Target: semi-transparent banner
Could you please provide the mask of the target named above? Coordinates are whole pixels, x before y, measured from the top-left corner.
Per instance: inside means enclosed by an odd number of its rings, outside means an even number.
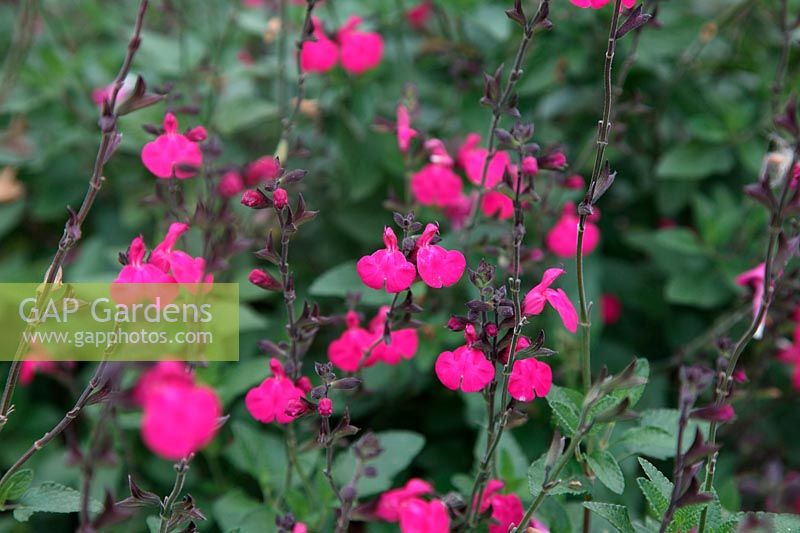
[[[26,360],[59,361],[96,361],[104,359],[123,361],[178,360],[189,361],[237,361],[239,356],[239,286],[235,283],[191,284],[130,284],[112,283],[42,284],[0,283],[0,360],[12,360],[16,357]]]

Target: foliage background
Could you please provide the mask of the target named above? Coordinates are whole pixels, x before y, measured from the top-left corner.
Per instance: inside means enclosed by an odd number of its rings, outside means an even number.
[[[643,32],[622,93],[609,158],[619,173],[615,187],[602,205],[602,245],[588,260],[590,296],[611,293],[623,300],[623,320],[607,329],[594,319],[595,363],[617,370],[634,356],[649,358],[652,378],[638,409],[674,407],[677,363],[696,359],[712,364],[711,336],[704,336],[719,317],[748,315],[750,300],[733,282],[735,275],[757,264],[764,245],[764,214],[740,189],[756,179],[769,143],[771,89],[781,42],[775,20],[777,1],[715,0],[684,2],[658,1],[658,25]],[[301,297],[318,300],[327,314],[343,313],[346,292],[362,288],[351,265],[374,248],[391,212],[381,207],[389,192],[403,193],[406,173],[392,134],[376,130],[375,119],[391,119],[405,83],[416,86],[421,106],[414,127],[445,139],[461,139],[469,132],[485,133],[490,111],[479,106],[483,72],[509,61],[517,42],[515,30],[503,13],[506,1],[436,0],[441,10],[423,33],[411,30],[402,15],[406,1],[328,0],[318,11],[330,28],[357,12],[384,37],[387,49],[380,69],[352,78],[340,70],[308,79],[306,95],[319,105],[314,117],[301,116],[290,166],[309,169],[303,196],[322,215],[300,233],[292,253]],[[110,82],[121,59],[136,9],[136,1],[42,0],[31,48],[20,66],[14,89],[0,107],[0,166],[14,171],[26,190],[20,198],[0,204],[0,281],[38,281],[58,243],[67,205],[77,206],[84,193],[99,135],[90,91]],[[222,141],[224,162],[241,165],[275,149],[285,104],[278,100],[279,40],[264,39],[271,8],[247,9],[232,1],[155,0],[132,72],[143,74],[150,85],[173,83],[182,103],[199,105],[199,115],[179,115],[183,127],[201,123]],[[254,346],[259,338],[283,338],[283,308],[278,299],[250,289],[245,277],[256,260],[243,253],[219,280],[242,282],[242,350],[239,364],[214,364],[200,374],[221,393],[231,420],[193,466],[187,486],[209,518],[203,529],[243,527],[272,519],[270,507],[257,505],[265,492],[279,490],[285,458],[279,430],[259,427],[245,412],[242,394],[266,375],[267,363]],[[442,326],[470,289],[462,287],[428,297],[420,352],[412,362],[367,370],[368,394],[349,402],[358,427],[399,432],[395,485],[414,474],[431,480],[444,493],[469,474],[482,413],[481,399],[452,394],[438,384],[431,369],[437,353],[461,341]],[[561,0],[552,5],[553,31],[536,37],[519,89],[523,117],[535,121],[540,144],[562,143],[574,173],[588,173],[601,97],[602,52],[609,10],[580,10]],[[785,367],[773,361],[776,341],[769,338],[753,347],[743,361],[751,380],[749,401],[736,405],[738,422],[725,427],[719,491],[726,508],[761,508],[772,488],[764,481],[764,492],[741,494],[737,482],[750,474],[764,480],[768,460],[800,470],[797,398]],[[123,145],[107,168],[106,183],[66,270],[69,281],[110,281],[118,272],[117,256],[138,232],[155,242],[167,227],[163,215],[143,200],[153,193],[153,179],[139,162],[139,151],[149,137],[141,123],[159,123],[164,109],[160,106],[122,118]],[[16,395],[17,412],[1,437],[0,463],[7,465],[59,418],[91,369],[79,367],[73,383],[42,377]],[[123,498],[126,472],[152,491],[166,493],[173,477],[171,465],[146,453],[137,436],[138,413],[124,410],[118,417],[117,460],[99,470],[95,497],[102,500],[105,485]],[[526,466],[544,450],[551,433],[547,403],[531,403],[530,420],[502,444],[501,467],[513,487],[526,497]],[[37,478],[79,487],[79,470],[64,466],[68,448],[54,444],[30,462]],[[556,384],[576,382],[577,341],[552,320],[550,345],[558,350]],[[10,58],[14,29],[22,1],[0,4],[0,50]],[[3,515],[0,532],[69,526],[71,518],[35,514],[26,527]],[[640,468],[632,456],[621,463],[629,481],[621,500],[642,515],[646,509],[633,481]],[[531,215],[525,244],[536,244],[558,216],[553,210]],[[261,239],[270,221],[252,217],[241,207],[241,233]],[[323,331],[310,355],[324,361],[327,343],[341,331],[335,327]],[[615,73],[622,71],[634,40],[620,43]],[[91,408],[75,429],[84,438],[97,412]],[[384,295],[364,294],[363,309],[386,303]],[[294,75],[291,41],[285,53],[291,92]],[[797,59],[791,61],[786,87],[797,87]],[[574,296],[574,266],[568,263],[567,291]],[[290,7],[292,30],[300,23],[300,8]],[[245,66],[236,57],[245,48],[255,61]],[[578,198],[579,193],[553,189],[553,194]],[[302,516],[305,503],[297,497],[297,514]],[[430,220],[438,215],[422,211],[419,218]],[[484,232],[503,231],[487,222]],[[525,272],[530,285],[537,273]]]

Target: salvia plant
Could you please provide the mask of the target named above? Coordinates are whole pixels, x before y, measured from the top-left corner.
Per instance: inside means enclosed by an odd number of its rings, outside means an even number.
[[[110,341],[96,362],[56,362],[34,336],[42,322],[30,319],[7,359],[0,415],[0,531],[306,532],[501,533],[588,532],[664,533],[800,532],[800,456],[795,445],[800,367],[800,319],[795,258],[800,247],[800,133],[794,51],[800,31],[800,5],[794,0],[681,2],[620,0],[392,1],[299,0],[74,2],[23,0],[1,6],[8,44],[0,77],[0,237],[4,237],[0,281],[38,282],[35,305],[81,281],[107,282],[113,300],[124,305],[184,288],[200,300],[219,283],[239,283],[239,362],[118,361]],[[110,83],[100,76],[113,59],[119,69]]]

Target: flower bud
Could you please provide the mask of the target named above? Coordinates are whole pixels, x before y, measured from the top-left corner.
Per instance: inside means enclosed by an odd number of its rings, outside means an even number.
[[[567,160],[565,155],[562,152],[558,151],[550,154],[539,159],[538,162],[540,168],[548,169],[553,170],[561,170],[567,166]]]
[[[277,210],[282,210],[288,203],[288,195],[285,189],[280,188],[276,188],[273,194],[273,201],[274,205]]]
[[[282,291],[283,289],[281,282],[276,279],[266,271],[258,269],[253,269],[249,275],[248,280],[255,285],[265,290],[278,291]]]
[[[242,196],[241,201],[242,204],[253,209],[263,209],[271,206],[273,202],[260,191],[256,189],[245,190]]]
[[[320,416],[324,417],[328,417],[332,415],[333,409],[332,401],[328,397],[320,399],[318,406],[318,412]]]
[[[191,129],[186,132],[185,135],[190,141],[197,142],[201,142],[207,139],[207,132],[203,126],[198,126]]]
[[[296,418],[310,412],[312,407],[312,405],[304,398],[300,398],[298,399],[293,399],[288,402],[285,411],[286,415]]]
[[[583,190],[585,186],[584,180],[582,176],[578,175],[574,175],[567,177],[564,181],[564,187],[568,189],[579,190]]]
[[[234,171],[229,171],[222,175],[217,189],[220,195],[226,198],[230,198],[239,194],[244,187],[243,179],[239,173]]]
[[[537,174],[539,170],[538,162],[536,158],[532,156],[527,156],[522,159],[522,171],[525,175],[529,175],[529,176]]]
[[[495,337],[497,335],[498,331],[498,327],[494,323],[490,323],[485,326],[484,330],[487,336],[491,337]]]

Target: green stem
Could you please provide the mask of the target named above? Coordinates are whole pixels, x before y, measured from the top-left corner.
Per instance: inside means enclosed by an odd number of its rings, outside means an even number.
[[[160,516],[161,522],[160,521],[159,533],[168,533],[170,519],[172,518],[172,509],[182,490],[189,467],[189,460],[185,458],[175,464],[176,476],[174,485],[170,494],[165,498]]]

